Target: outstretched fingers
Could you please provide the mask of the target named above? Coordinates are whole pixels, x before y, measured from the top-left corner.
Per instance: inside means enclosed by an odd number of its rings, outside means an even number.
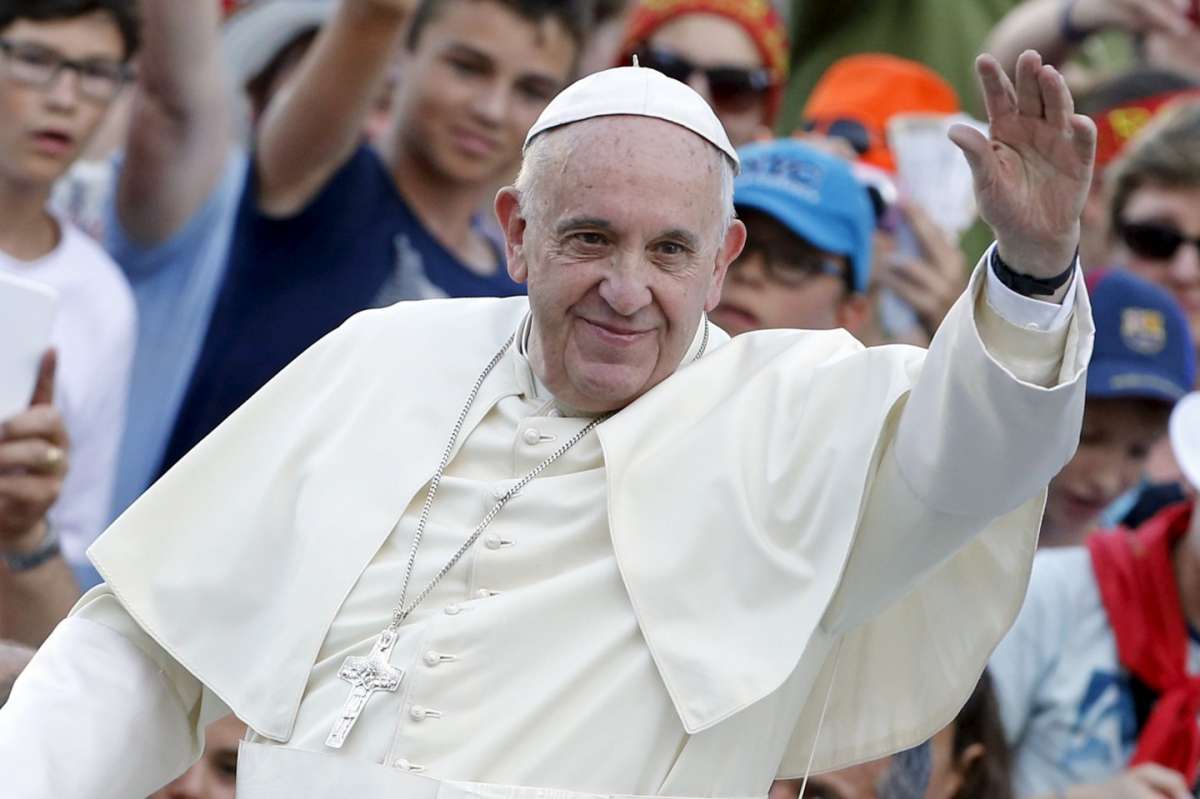
[[[1032,50],[1025,50],[1018,59],[1016,70],[1016,84],[1017,106],[1021,115],[1037,119],[1042,117],[1044,113],[1043,91],[1040,78],[1042,70],[1042,63],[1040,54]]]
[[[996,59],[990,55],[984,53],[976,59],[976,71],[980,82],[985,106],[990,124],[994,124],[1002,118],[1015,114],[1017,110],[1017,95],[1012,83]]]
[[[1050,66],[1042,66],[1037,75],[1046,121],[1064,132],[1071,132],[1071,120],[1074,114],[1074,101],[1063,77],[1057,70]]]

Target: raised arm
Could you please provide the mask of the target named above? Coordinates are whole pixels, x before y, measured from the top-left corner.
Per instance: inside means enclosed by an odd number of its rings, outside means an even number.
[[[978,66],[990,122],[990,139],[972,128],[957,125],[950,134],[971,163],[980,212],[996,234],[999,256],[1027,283],[1020,288],[1047,292],[1026,297],[1003,284],[986,258],[936,335],[881,459],[860,526],[860,536],[827,620],[835,628],[850,628],[897,599],[913,579],[955,553],[992,521],[1032,502],[1075,451],[1082,415],[1083,373],[1090,355],[1091,320],[1084,311],[1074,313],[1075,304],[1086,307],[1075,256],[1079,233],[1079,217],[1091,174],[1096,129],[1088,119],[1074,114],[1071,97],[1060,75],[1031,52],[1021,55],[1015,86],[990,56],[981,57]]]
[[[146,246],[158,245],[179,230],[200,207],[220,179],[230,144],[230,117],[219,51],[219,7],[216,0],[143,0],[146,45],[141,55],[125,158],[117,192],[117,212],[120,223],[135,241]]]
[[[303,208],[353,153],[361,138],[364,121],[386,76],[399,42],[412,0],[343,0],[338,12],[321,33],[300,68],[293,86],[279,95],[269,106],[257,135],[255,165],[259,181],[258,207],[268,215],[287,216]]]
[[[79,590],[69,567],[48,541],[46,513],[58,496],[67,468],[67,436],[61,415],[53,406],[55,358],[50,352],[43,359],[30,409],[0,424],[0,551],[11,565],[0,566],[0,639],[11,639],[36,647],[42,643],[79,597]]]
[[[1174,0],[1052,0],[1026,0],[1011,11],[998,23],[989,35],[985,50],[993,55],[1009,74],[1014,74],[1019,56],[1027,49],[1037,50],[1048,64],[1059,64],[1066,60],[1086,35],[1112,29],[1119,29],[1133,33],[1164,32],[1185,35],[1191,27],[1180,4]]]

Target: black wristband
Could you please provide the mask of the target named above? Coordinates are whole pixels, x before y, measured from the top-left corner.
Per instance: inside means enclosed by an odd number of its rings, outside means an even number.
[[[26,553],[0,553],[0,559],[11,573],[17,573],[29,571],[38,567],[62,553],[58,537],[54,529],[48,525],[40,545],[36,550]]]
[[[1062,273],[1050,278],[1037,278],[1016,272],[1003,261],[998,252],[998,245],[991,249],[990,265],[993,272],[1003,285],[1025,296],[1050,296],[1069,281],[1074,273],[1078,252],[1072,257],[1070,265]]]

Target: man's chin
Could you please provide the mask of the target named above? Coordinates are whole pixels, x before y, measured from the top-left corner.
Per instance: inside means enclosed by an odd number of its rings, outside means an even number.
[[[627,367],[605,364],[601,365],[589,365],[573,371],[568,392],[571,396],[558,396],[559,400],[581,411],[592,413],[603,413],[617,411],[631,403],[654,386],[644,372]]]

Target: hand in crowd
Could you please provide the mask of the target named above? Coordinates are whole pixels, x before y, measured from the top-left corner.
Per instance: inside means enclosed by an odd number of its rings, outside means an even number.
[[[1127,770],[1110,780],[1102,784],[1074,786],[1064,794],[1067,799],[1192,799],[1192,795],[1181,775],[1172,770],[1156,764],[1148,763]]]
[[[1187,35],[1192,29],[1192,23],[1186,15],[1190,0],[1076,0],[1069,10],[1069,24],[1077,30],[1096,30],[1116,28],[1136,34],[1159,32],[1177,35]]]
[[[1038,278],[1050,278],[1062,272],[1069,264],[1079,242],[1079,220],[1091,180],[1096,138],[1095,124],[1086,117],[1074,113],[1074,102],[1062,76],[1052,67],[1043,65],[1038,53],[1026,50],[1018,60],[1015,87],[992,56],[982,54],[976,63],[989,119],[990,139],[971,126],[958,124],[951,129],[950,138],[963,151],[972,170],[980,214],[994,232],[1002,259],[1016,270]]]
[[[44,519],[49,508],[58,498],[67,469],[67,435],[61,413],[52,405],[56,356],[51,350],[43,358],[30,408],[0,424],[0,548],[10,551],[19,551],[29,543],[36,543],[42,539]]]
[[[877,278],[879,284],[891,290],[914,309],[927,335],[932,337],[955,302],[965,289],[968,275],[965,258],[957,243],[920,208],[913,203],[904,203],[902,209],[914,234],[921,253],[915,254],[892,250],[885,257]]]

